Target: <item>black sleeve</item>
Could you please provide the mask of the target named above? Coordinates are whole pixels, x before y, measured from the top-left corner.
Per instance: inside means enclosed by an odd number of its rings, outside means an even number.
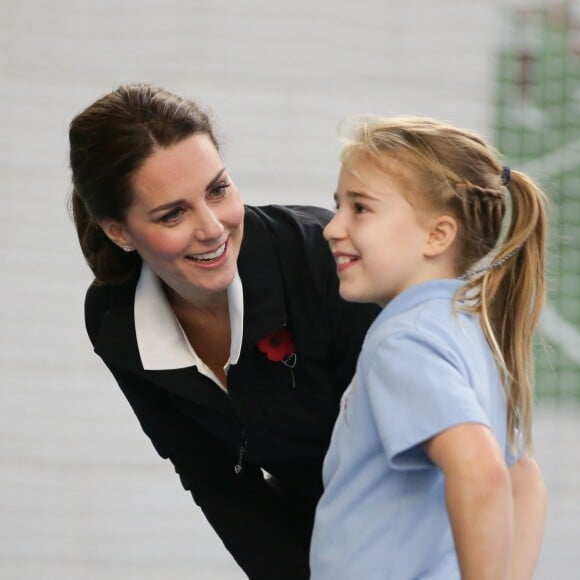
[[[221,442],[175,408],[170,396],[139,379],[139,382],[120,369],[110,368],[138,418],[145,433],[149,436],[160,455],[171,460],[185,487],[189,489],[210,523],[236,561],[251,580],[300,580],[309,578],[308,557],[308,539],[299,530],[305,527],[300,523],[280,492],[266,482],[259,468],[246,463],[241,473],[235,474],[234,467],[237,461]]]

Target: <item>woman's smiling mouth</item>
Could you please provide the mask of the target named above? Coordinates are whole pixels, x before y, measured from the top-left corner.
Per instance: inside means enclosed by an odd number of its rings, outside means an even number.
[[[186,258],[197,263],[209,263],[219,259],[225,254],[227,247],[227,241],[220,246],[216,249],[210,252],[205,253],[201,254],[189,255]]]

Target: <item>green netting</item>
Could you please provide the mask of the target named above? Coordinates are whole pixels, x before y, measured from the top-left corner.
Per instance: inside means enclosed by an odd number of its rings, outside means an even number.
[[[505,42],[498,52],[496,143],[511,166],[522,169],[538,180],[553,200],[548,266],[549,291],[548,310],[542,321],[536,350],[537,370],[537,393],[539,397],[580,397],[579,371],[580,367],[580,2],[552,2],[546,0],[505,9],[504,20],[510,28],[501,35]]]

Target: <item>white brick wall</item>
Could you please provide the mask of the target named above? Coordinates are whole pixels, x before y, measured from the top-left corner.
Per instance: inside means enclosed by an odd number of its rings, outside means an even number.
[[[82,321],[82,300],[90,277],[80,255],[65,204],[70,183],[67,166],[67,125],[72,117],[95,98],[126,81],[148,81],[194,97],[213,109],[229,168],[248,202],[306,202],[330,206],[337,170],[336,124],[345,116],[362,112],[430,114],[489,133],[493,66],[498,0],[408,0],[404,2],[328,0],[281,2],[261,0],[143,0],[136,2],[125,0],[0,0],[0,580],[177,579],[238,579],[241,575],[167,465],[158,459],[114,383],[89,348]]]

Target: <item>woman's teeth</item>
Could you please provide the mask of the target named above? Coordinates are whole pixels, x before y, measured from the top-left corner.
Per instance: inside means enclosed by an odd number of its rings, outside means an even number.
[[[203,254],[198,254],[194,256],[187,256],[194,261],[202,262],[205,261],[210,261],[219,258],[225,251],[226,245],[225,243],[214,251]]]

